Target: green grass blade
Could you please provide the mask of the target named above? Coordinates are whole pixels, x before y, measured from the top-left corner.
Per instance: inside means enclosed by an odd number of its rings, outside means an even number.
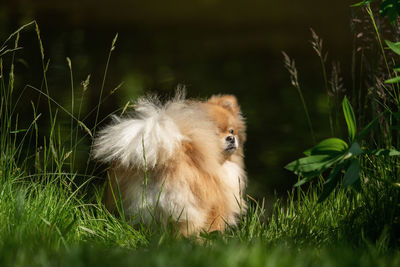
[[[346,97],[345,96],[342,102],[342,106],[345,119],[348,128],[348,132],[351,143],[352,142],[354,141],[356,133],[356,122],[354,112],[352,107],[350,103]]]

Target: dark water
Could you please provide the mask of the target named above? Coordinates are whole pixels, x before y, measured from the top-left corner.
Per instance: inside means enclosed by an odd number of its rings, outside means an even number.
[[[352,37],[350,29],[350,1],[245,1],[206,0],[192,1],[64,1],[57,4],[53,1],[26,1],[18,0],[0,3],[0,26],[2,40],[23,23],[36,19],[40,27],[46,59],[51,58],[48,74],[50,93],[55,99],[66,107],[70,107],[71,83],[65,57],[71,57],[74,78],[77,106],[81,91],[80,82],[91,74],[90,86],[85,96],[86,102],[82,109],[85,114],[97,104],[109,48],[117,31],[119,36],[111,58],[104,91],[105,96],[121,82],[125,84],[101,106],[101,118],[125,104],[129,100],[150,91],[170,96],[178,84],[186,85],[189,97],[205,98],[215,93],[228,93],[237,95],[248,123],[248,140],[246,146],[246,164],[250,182],[249,191],[251,195],[264,196],[274,191],[283,192],[292,186],[297,178],[284,170],[283,166],[300,155],[303,150],[312,145],[312,141],[297,91],[291,86],[288,74],[284,67],[281,53],[282,49],[296,59],[302,89],[309,107],[317,138],[321,139],[329,136],[329,129],[325,90],[323,84],[320,63],[309,42],[311,35],[309,30],[311,26],[324,40],[324,48],[329,51],[327,66],[329,74],[331,60],[340,61],[346,86],[350,84]],[[18,54],[16,68],[17,85],[20,89],[27,83],[40,87],[41,81],[40,49],[32,26],[21,37],[20,43],[25,49]],[[28,90],[21,104],[30,106],[28,99],[38,95]],[[21,113],[29,120],[32,115],[29,109],[21,109]],[[94,126],[94,114],[84,121],[89,126]],[[46,121],[46,113],[41,120]]]

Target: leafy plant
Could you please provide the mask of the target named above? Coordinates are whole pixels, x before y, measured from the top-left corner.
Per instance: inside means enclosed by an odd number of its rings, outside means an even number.
[[[389,19],[390,23],[394,23],[396,20],[400,15],[400,0],[383,0],[381,4],[380,5],[379,12],[381,16],[385,16]],[[354,7],[369,5],[376,0],[364,0],[360,2],[352,5]]]
[[[390,49],[395,53],[398,55],[400,55],[400,42],[397,42],[395,43],[388,40],[385,40],[386,43],[389,48]],[[390,84],[396,83],[400,82],[400,76],[397,76],[397,75],[393,78],[392,78],[385,80],[385,83]],[[393,69],[396,74],[399,72],[400,72],[400,67],[399,65],[395,65],[393,68]]]
[[[303,178],[296,183],[295,186],[300,186],[323,174],[330,169],[330,172],[323,185],[323,191],[319,197],[319,202],[325,200],[335,188],[342,178],[341,186],[346,187],[353,186],[357,191],[360,187],[360,174],[361,170],[360,157],[363,155],[373,155],[378,156],[382,155],[395,156],[400,155],[400,151],[393,149],[385,149],[369,150],[360,146],[361,142],[371,130],[384,113],[374,119],[362,130],[357,134],[356,120],[352,106],[345,96],[342,102],[342,107],[348,131],[349,143],[339,138],[329,138],[322,141],[320,143],[304,152],[306,156],[290,163],[285,166],[286,169],[293,172]]]

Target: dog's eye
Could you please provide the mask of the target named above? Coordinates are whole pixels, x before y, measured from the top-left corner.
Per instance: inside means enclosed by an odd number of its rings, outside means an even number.
[[[234,130],[233,129],[229,129],[229,133],[234,134]]]

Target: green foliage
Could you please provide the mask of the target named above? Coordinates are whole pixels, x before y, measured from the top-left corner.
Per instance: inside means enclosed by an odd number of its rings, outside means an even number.
[[[396,240],[394,235],[396,228],[385,226],[385,222],[393,220],[398,211],[399,190],[393,191],[374,181],[367,185],[366,193],[356,201],[348,201],[353,197],[351,192],[339,191],[327,198],[325,206],[317,203],[317,194],[321,185],[317,184],[302,192],[299,201],[295,201],[295,192],[289,193],[287,200],[277,199],[269,212],[265,211],[264,204],[249,199],[249,208],[247,213],[241,217],[239,227],[231,229],[223,234],[216,232],[204,234],[199,238],[187,239],[178,237],[172,232],[157,225],[151,226],[138,225],[135,229],[127,222],[108,213],[101,201],[101,190],[95,193],[95,198],[90,203],[82,196],[86,190],[82,188],[75,192],[67,176],[57,174],[50,175],[48,180],[40,183],[29,181],[22,183],[20,175],[12,176],[1,184],[0,207],[0,266],[107,266],[111,265],[126,266],[155,266],[164,265],[185,266],[237,266],[250,265],[254,266],[277,265],[315,266],[352,265],[375,266],[378,262],[395,265],[400,259],[398,251],[390,249],[390,244]],[[379,205],[375,203],[378,196],[380,200]]]
[[[370,155],[381,156],[379,155],[395,156],[400,155],[400,151],[393,149],[384,149],[370,150],[362,149],[359,144],[363,139],[372,129],[378,119],[378,117],[373,120],[361,131],[359,136],[356,135],[356,120],[352,106],[345,96],[342,102],[343,111],[349,135],[350,145],[338,138],[329,138],[322,141],[320,143],[304,152],[307,157],[301,158],[286,165],[285,168],[304,178],[297,182],[294,186],[300,186],[323,174],[327,170],[332,167],[329,175],[324,184],[324,188],[319,200],[321,202],[326,199],[338,183],[344,172],[342,186],[347,187],[354,185],[357,190],[360,182],[360,171],[361,173],[360,158],[361,155]]]
[[[387,17],[390,22],[391,23],[395,23],[396,19],[399,17],[400,13],[400,0],[382,0],[379,11],[380,15],[384,17]],[[375,0],[363,0],[363,1],[352,5],[352,7],[359,7],[369,5],[373,2],[375,2]]]
[[[398,55],[400,55],[400,44],[399,42],[395,43],[392,42],[388,40],[385,40],[386,43],[390,49]]]
[[[396,77],[385,80],[385,83],[390,84],[396,83],[400,82],[400,76],[396,76]]]
[[[348,146],[346,142],[338,138],[329,138],[322,141],[317,145],[310,149],[305,151],[304,154],[308,156],[315,155],[337,155],[341,154],[348,149]]]
[[[391,23],[394,23],[399,16],[400,14],[400,1],[398,0],[383,0],[380,6],[380,10],[379,11],[381,16],[384,16],[388,18]]]
[[[387,84],[391,84],[398,83],[400,82],[400,76],[397,76],[397,74],[400,70],[399,66],[397,65],[396,64],[393,68],[394,72],[396,73],[396,77],[385,80],[386,85]],[[400,55],[400,42],[398,42],[394,43],[388,40],[385,40],[386,43],[391,50],[398,55]]]

